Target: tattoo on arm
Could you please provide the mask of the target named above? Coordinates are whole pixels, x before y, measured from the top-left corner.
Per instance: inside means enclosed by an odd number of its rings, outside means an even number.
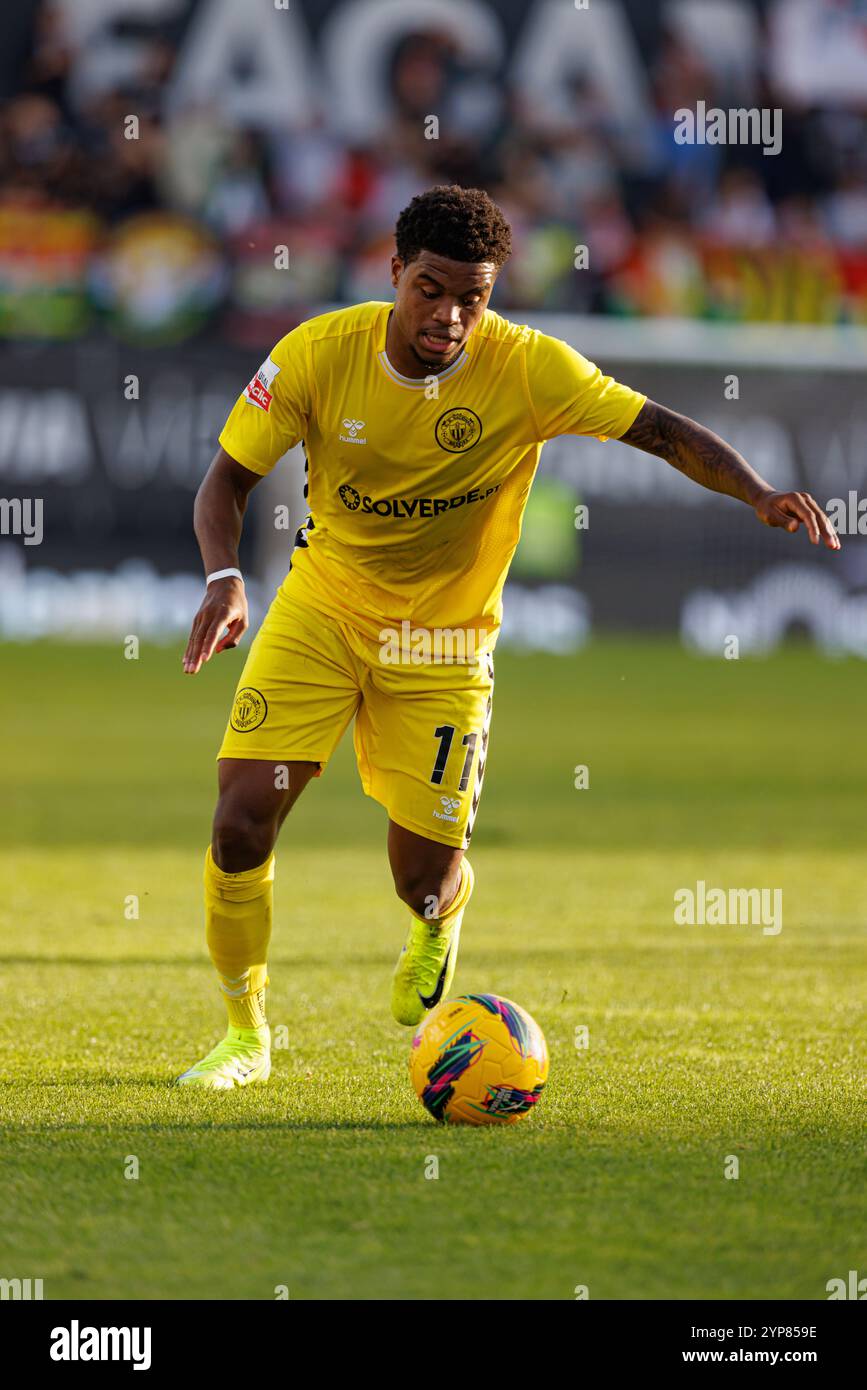
[[[684,474],[708,489],[730,495],[753,506],[762,495],[773,490],[731,446],[711,431],[691,419],[648,400],[630,428],[622,437],[622,441],[665,460]]]

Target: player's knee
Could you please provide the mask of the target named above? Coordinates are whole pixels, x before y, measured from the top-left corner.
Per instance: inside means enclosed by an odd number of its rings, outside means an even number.
[[[214,821],[212,837],[212,852],[219,867],[229,873],[245,872],[263,863],[271,853],[276,836],[276,826],[273,819],[258,818],[248,811],[229,805],[224,805],[222,801],[218,806]]]
[[[398,896],[411,910],[416,916],[430,920],[438,918],[447,908],[454,895],[454,874],[436,869],[426,869],[422,868],[395,873],[395,888]]]

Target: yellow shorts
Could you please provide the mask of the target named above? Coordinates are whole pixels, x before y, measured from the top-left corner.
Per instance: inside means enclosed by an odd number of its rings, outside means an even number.
[[[253,642],[239,682],[219,757],[283,762],[314,761],[324,768],[353,716],[357,764],[364,792],[381,803],[395,823],[428,839],[466,849],[469,842],[481,793],[492,707],[493,662],[490,654],[481,655],[475,664],[383,662],[381,647],[356,629],[288,596],[283,588],[277,594]]]

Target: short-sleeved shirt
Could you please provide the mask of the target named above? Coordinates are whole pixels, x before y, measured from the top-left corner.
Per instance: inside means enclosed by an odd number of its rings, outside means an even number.
[[[219,438],[223,449],[244,467],[266,475],[285,452],[302,441],[306,457],[309,516],[297,535],[287,582],[306,603],[351,623],[375,640],[382,629],[408,621],[416,628],[474,628],[477,651],[494,645],[501,618],[503,585],[520,535],[521,520],[544,440],[567,433],[618,439],[632,424],[647,398],[610,377],[564,342],[487,310],[457,360],[445,370],[422,379],[407,378],[394,369],[384,349],[391,304],[371,302],[314,317],[280,340],[237,401]]]

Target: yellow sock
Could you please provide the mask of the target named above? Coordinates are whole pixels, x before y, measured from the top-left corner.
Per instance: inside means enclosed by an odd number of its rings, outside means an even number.
[[[437,918],[431,919],[438,922],[441,928],[450,931],[461,922],[462,916],[471,896],[474,885],[474,873],[468,860],[465,856],[461,862],[462,875],[457,892],[445,913]],[[419,920],[428,920],[421,917]]]
[[[239,873],[226,873],[215,864],[209,846],[205,859],[204,883],[207,945],[227,1004],[230,1025],[244,1029],[265,1025],[265,987],[267,983],[267,951],[271,933],[275,858],[273,853],[265,863],[251,870]]]

